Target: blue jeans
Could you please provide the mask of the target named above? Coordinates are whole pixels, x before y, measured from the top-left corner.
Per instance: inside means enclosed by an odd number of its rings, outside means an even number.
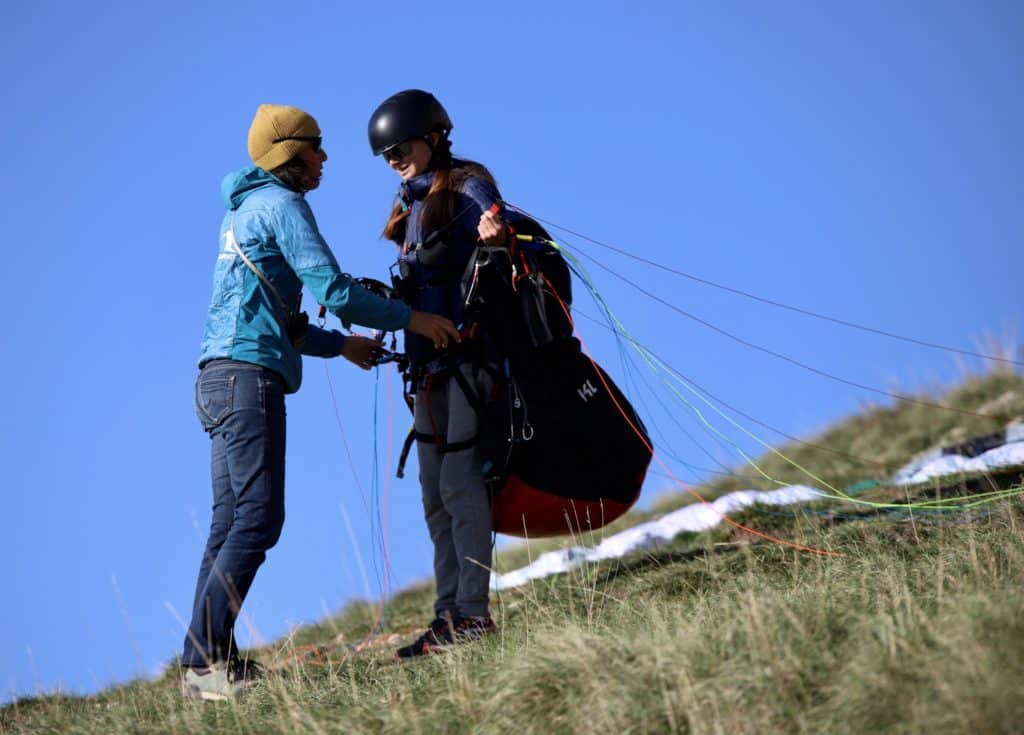
[[[184,642],[183,665],[197,667],[237,657],[233,625],[259,566],[278,539],[284,522],[284,493],[286,433],[285,388],[282,378],[275,372],[253,364],[230,360],[216,360],[203,367],[195,385],[195,411],[213,443],[211,456],[213,504],[209,537],[200,565],[190,626]]]

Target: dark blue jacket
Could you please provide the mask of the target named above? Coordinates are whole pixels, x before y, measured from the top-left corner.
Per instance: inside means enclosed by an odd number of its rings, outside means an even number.
[[[410,306],[417,310],[446,316],[460,327],[464,320],[460,282],[468,261],[473,255],[478,243],[477,227],[482,214],[501,198],[494,185],[479,177],[470,177],[458,182],[453,221],[441,224],[436,232],[424,232],[422,220],[424,203],[434,178],[432,171],[403,182],[399,195],[410,208],[403,251],[399,259],[403,272],[409,275],[413,286],[407,290]],[[405,349],[412,365],[433,372],[441,367],[441,354],[427,338],[405,331]],[[423,243],[433,243],[432,247],[418,248]]]

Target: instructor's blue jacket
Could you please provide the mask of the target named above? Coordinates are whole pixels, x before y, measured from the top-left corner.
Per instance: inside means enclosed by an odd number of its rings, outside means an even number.
[[[344,321],[390,331],[404,328],[410,320],[410,308],[400,301],[381,298],[355,284],[350,276],[342,271],[318,229],[311,210],[303,195],[288,188],[278,179],[259,167],[249,167],[227,175],[221,185],[222,198],[228,210],[221,227],[220,248],[214,272],[214,288],[203,336],[200,365],[217,358],[229,358],[264,366],[282,375],[289,393],[297,391],[303,378],[300,352],[291,343],[286,332],[287,316],[274,295],[248,267],[232,245],[232,224],[237,245],[272,284],[292,311],[298,311],[303,285],[309,289],[317,301]],[[339,332],[324,330],[310,324],[301,354],[333,358],[341,353],[345,337]]]

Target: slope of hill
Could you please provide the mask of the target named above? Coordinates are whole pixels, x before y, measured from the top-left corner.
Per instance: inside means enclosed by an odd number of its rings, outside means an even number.
[[[337,615],[254,653],[272,669],[270,678],[242,703],[208,704],[182,700],[174,669],[158,681],[136,683],[88,697],[51,696],[17,701],[0,711],[0,731],[72,733],[322,732],[715,733],[1019,732],[1024,715],[1024,580],[1024,501],[1013,495],[957,513],[891,512],[831,501],[797,508],[753,508],[737,519],[740,523],[828,554],[801,552],[728,527],[683,536],[654,551],[586,567],[502,593],[494,607],[501,630],[494,638],[454,653],[401,666],[391,663],[390,652],[425,622],[432,598],[429,584],[400,592],[389,604],[382,631],[366,641],[377,610],[370,604],[353,604]],[[991,420],[907,405],[870,409],[812,440],[832,451],[797,443],[783,448],[783,454],[840,488],[866,478],[882,479],[919,451],[1001,428]],[[1024,416],[1024,380],[1008,372],[971,379],[941,399],[948,405],[979,413]],[[909,489],[875,486],[865,498],[911,500],[1021,486],[1020,470],[1000,477],[953,478]],[[616,523],[611,533],[693,500],[675,494]],[[555,542],[506,549],[497,560],[498,569],[512,569]],[[768,476],[780,481],[803,481],[790,464],[770,453],[759,462]],[[739,476],[698,489],[705,498],[764,481],[739,469]],[[874,472],[846,455],[869,458]]]

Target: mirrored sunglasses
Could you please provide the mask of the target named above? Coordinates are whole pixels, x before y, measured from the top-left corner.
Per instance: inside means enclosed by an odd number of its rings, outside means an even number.
[[[407,156],[412,152],[412,142],[406,141],[383,151],[382,155],[385,160],[389,162],[401,160]]]

